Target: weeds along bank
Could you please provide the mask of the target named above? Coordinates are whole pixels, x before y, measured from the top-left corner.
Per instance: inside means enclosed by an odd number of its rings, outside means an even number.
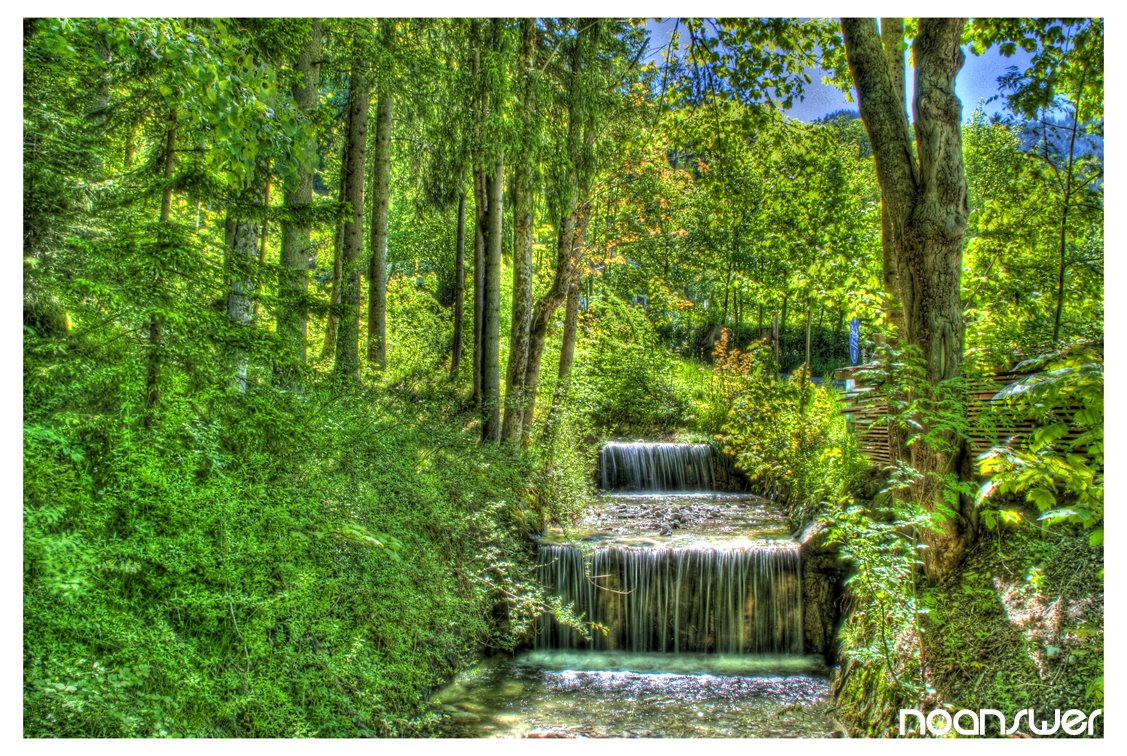
[[[25,429],[24,716],[26,736],[232,736],[251,737],[410,735],[426,727],[424,696],[484,651],[513,648],[538,606],[527,536],[551,503],[536,497],[547,465],[478,443],[456,401],[307,384],[299,393],[257,387],[244,397],[218,398],[206,412],[188,399],[173,403],[149,432],[119,414],[55,409],[31,383]],[[105,385],[98,401],[113,405],[114,391]]]

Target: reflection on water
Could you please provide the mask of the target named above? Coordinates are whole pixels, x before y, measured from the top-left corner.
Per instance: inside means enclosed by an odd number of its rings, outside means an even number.
[[[825,737],[831,732],[828,681],[820,659],[809,657],[683,654],[679,655],[651,654],[537,651],[516,657],[492,659],[462,675],[438,695],[436,703],[442,718],[437,734],[448,737]]]

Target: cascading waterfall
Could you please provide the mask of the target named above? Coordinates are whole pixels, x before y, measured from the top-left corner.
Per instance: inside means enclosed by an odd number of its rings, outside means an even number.
[[[600,451],[600,482],[602,490],[641,491],[708,491],[715,489],[716,481],[711,447],[707,444],[644,443],[614,443],[605,444]]]
[[[606,633],[596,629],[587,636],[547,615],[540,620],[537,647],[680,653],[802,654],[803,635],[799,544],[790,540],[767,540],[735,547],[711,542],[682,547],[605,544],[582,550],[571,545],[541,545],[538,568],[540,583],[586,622],[604,626]],[[712,448],[705,444],[609,443],[600,451],[600,480],[604,491],[709,492],[716,490]]]
[[[782,544],[751,548],[662,548],[610,547],[594,549],[589,558],[573,546],[543,546],[540,551],[539,568],[541,583],[588,621],[608,627],[606,636],[595,630],[586,640],[578,630],[558,624],[550,615],[543,618],[539,638],[540,647],[631,651],[801,654],[803,649],[801,588],[798,545]]]

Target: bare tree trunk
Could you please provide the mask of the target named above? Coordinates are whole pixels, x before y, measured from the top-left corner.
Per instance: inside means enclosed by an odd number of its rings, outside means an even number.
[[[534,303],[532,287],[533,212],[534,198],[532,184],[532,156],[526,152],[517,159],[513,172],[514,232],[512,307],[509,356],[506,380],[505,407],[502,437],[506,442],[517,444],[521,441],[525,399],[525,380],[528,361],[529,342]],[[534,19],[523,19],[522,24],[521,61],[524,72],[521,115],[526,133],[533,118],[533,80],[529,71],[533,68],[536,45],[536,23]]]
[[[564,327],[557,379],[550,412],[554,416],[565,406],[569,391],[571,372],[574,361],[577,333],[578,306],[580,290],[580,283],[579,276],[575,276],[569,289],[566,301]]]
[[[484,316],[482,362],[483,403],[482,410],[482,437],[484,441],[499,442],[501,438],[499,349],[500,299],[503,204],[503,163],[498,159],[488,182],[488,203],[484,292]]]
[[[483,376],[482,369],[483,361],[485,281],[485,260],[487,199],[485,171],[479,168],[474,170],[475,218],[473,326],[474,335],[473,358],[473,398],[475,405],[480,409],[483,399]]]
[[[282,225],[281,260],[279,275],[279,312],[275,328],[288,353],[303,364],[307,357],[307,316],[304,301],[308,291],[309,268],[311,256],[310,239],[311,222],[303,216],[311,206],[313,195],[313,169],[300,160],[292,177],[286,182],[283,203],[288,212]],[[316,107],[318,101],[321,48],[321,21],[315,18],[310,21],[310,37],[297,59],[295,68],[301,78],[293,85],[293,94],[296,105],[302,112],[309,113]]]
[[[386,348],[386,295],[387,273],[388,219],[390,192],[390,141],[393,110],[393,98],[388,87],[384,86],[380,91],[376,117],[374,169],[372,180],[372,212],[370,242],[371,251],[369,274],[368,327],[368,362],[383,370],[387,367]]]
[[[326,323],[326,334],[321,357],[322,361],[335,354],[340,315],[340,308],[342,289],[341,283],[343,268],[343,251],[346,223],[345,219],[341,218],[336,225],[334,239],[333,271],[329,313]],[[342,147],[341,158],[341,171],[337,196],[339,201],[343,201],[345,197],[347,172],[345,166],[348,149],[347,140]]]
[[[883,241],[888,293],[899,311],[897,336],[920,351],[931,386],[960,375],[964,344],[963,310],[960,295],[962,248],[967,216],[966,187],[961,144],[961,104],[955,93],[955,79],[965,60],[959,42],[966,20],[922,18],[912,47],[915,72],[914,118],[915,138],[914,148],[896,79],[875,23],[870,19],[842,19],[848,63],[856,86],[861,116],[872,143],[886,221]],[[924,530],[926,570],[933,579],[949,573],[962,559],[974,539],[978,518],[972,501],[962,496],[953,511],[944,501],[946,477],[966,475],[965,447],[955,434],[935,430],[930,435],[940,443],[917,443],[898,451],[923,477],[913,493],[939,516],[940,533]],[[929,420],[926,413],[917,419],[927,431]]]
[[[252,218],[250,208],[242,207],[235,214],[228,210],[227,219],[228,239],[226,264],[230,283],[227,298],[227,317],[238,328],[250,327],[254,319],[254,309],[250,294],[254,286],[250,270],[256,256],[259,239],[259,230],[256,220]],[[236,345],[231,356],[234,367],[232,380],[235,387],[240,393],[245,393],[248,385],[248,356],[244,346]],[[248,205],[259,198],[258,192],[252,189],[245,194]]]
[[[458,373],[463,350],[463,319],[465,284],[464,248],[465,244],[465,195],[463,191],[459,196],[457,216],[456,247],[454,297],[454,329],[452,349],[451,372],[451,379],[455,378]]]
[[[359,357],[358,353],[360,286],[360,253],[363,245],[364,179],[370,88],[364,63],[356,60],[353,67],[349,90],[349,115],[346,157],[343,167],[344,172],[345,196],[351,207],[351,214],[345,221],[342,248],[342,267],[340,283],[341,298],[340,305],[341,316],[338,326],[334,371],[337,376],[359,380]]]

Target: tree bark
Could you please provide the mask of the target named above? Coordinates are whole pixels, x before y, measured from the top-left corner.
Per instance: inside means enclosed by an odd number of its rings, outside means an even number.
[[[482,437],[484,441],[499,442],[501,438],[499,352],[500,294],[503,207],[502,203],[503,187],[503,163],[498,159],[488,181],[488,201],[485,272],[484,279],[484,314],[482,366],[483,399],[482,414]]]
[[[338,329],[339,325],[342,287],[341,283],[343,266],[343,251],[346,223],[346,219],[342,217],[336,223],[334,238],[333,270],[329,313],[326,322],[326,334],[321,357],[324,361],[331,355],[335,356]],[[343,202],[346,192],[346,182],[347,172],[345,168],[348,151],[347,139],[341,150],[341,172],[338,184],[337,200]]]
[[[380,90],[376,116],[374,169],[372,180],[372,212],[370,242],[371,252],[369,272],[368,329],[368,362],[383,370],[387,367],[386,346],[386,295],[387,273],[388,219],[390,192],[390,140],[393,111],[393,96],[385,84]]]
[[[360,254],[363,244],[364,178],[370,94],[370,87],[364,63],[357,61],[353,65],[351,80],[349,84],[349,110],[347,148],[343,167],[345,196],[350,205],[350,215],[346,217],[342,244],[340,290],[340,318],[338,326],[334,372],[337,376],[359,380],[359,357],[358,353],[360,284]]]
[[[228,211],[226,223],[228,240],[226,265],[230,282],[227,297],[227,317],[238,329],[250,326],[254,319],[253,301],[250,295],[254,286],[250,271],[256,256],[259,240],[259,224],[251,215],[250,206],[239,207],[236,212]],[[233,384],[240,393],[246,393],[248,382],[248,355],[242,344],[236,344],[232,350]],[[260,199],[261,195],[253,188],[244,194],[248,206]]]
[[[522,438],[525,396],[524,384],[528,362],[529,339],[534,303],[532,283],[533,213],[534,198],[532,180],[533,165],[529,132],[534,126],[534,94],[532,73],[536,44],[536,19],[524,19],[522,23],[522,37],[521,56],[523,77],[521,115],[525,136],[524,154],[519,156],[513,170],[514,233],[512,309],[509,356],[506,379],[505,408],[502,437],[508,443],[519,443]]]
[[[955,78],[965,60],[959,44],[965,19],[921,19],[913,50],[916,79],[914,101],[915,152],[892,65],[872,19],[842,19],[848,62],[856,85],[861,116],[873,147],[885,218],[883,240],[887,292],[898,315],[892,319],[899,339],[922,356],[928,382],[934,387],[943,381],[960,376],[964,344],[963,310],[960,295],[962,248],[967,216],[966,186],[961,147],[961,104],[954,92]],[[913,444],[898,451],[924,477],[914,494],[933,512],[938,512],[942,533],[924,531],[926,570],[934,579],[948,573],[959,564],[974,538],[978,518],[972,502],[963,497],[952,513],[944,502],[945,477],[964,474],[965,454],[962,442],[952,433],[936,431],[930,434],[938,442]],[[926,412],[917,421],[929,432],[931,424]]]
[[[477,168],[474,172],[475,217],[473,301],[473,400],[476,407],[480,409],[483,398],[483,351],[485,284],[485,261],[487,200],[486,181],[484,169]]]
[[[281,260],[279,275],[279,312],[276,325],[276,331],[287,353],[298,362],[304,363],[307,358],[307,316],[305,302],[308,290],[309,270],[311,255],[310,238],[311,222],[305,215],[311,206],[313,195],[313,169],[300,159],[293,177],[286,183],[283,200],[287,213],[282,225]],[[301,79],[292,86],[295,103],[303,113],[310,114],[318,103],[321,50],[321,19],[311,19],[310,37],[297,59],[295,67]]]
[[[561,410],[566,403],[570,385],[571,372],[574,361],[577,333],[578,306],[580,290],[580,283],[579,276],[574,276],[566,298],[564,326],[557,380],[553,396],[551,411],[553,416]]]
[[[465,285],[465,270],[464,257],[465,235],[465,192],[459,195],[457,218],[454,299],[454,331],[453,335],[451,369],[451,380],[457,377],[463,350],[463,320]]]

